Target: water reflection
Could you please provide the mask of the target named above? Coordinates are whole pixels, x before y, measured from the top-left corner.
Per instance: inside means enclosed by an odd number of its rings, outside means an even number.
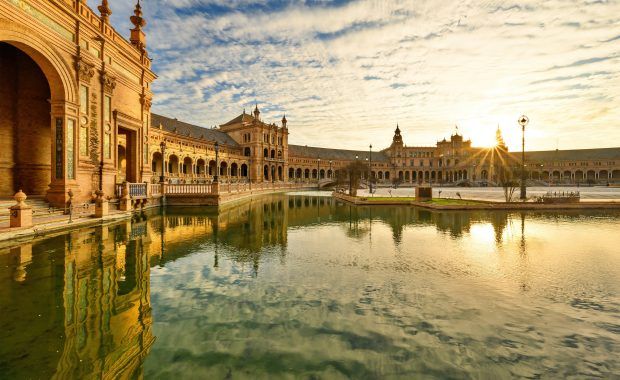
[[[134,378],[142,374],[142,364],[153,342],[149,276],[149,242],[144,223],[128,223],[79,231],[5,250],[0,252],[0,304],[2,308],[0,315],[0,372],[4,378]]]
[[[505,212],[437,212],[407,207],[355,207],[328,198],[305,195],[272,195],[249,200],[220,210],[171,208],[135,217],[131,222],[81,230],[0,251],[0,374],[9,378],[112,378],[169,377],[183,373],[204,378],[275,378],[293,373],[300,376],[373,378],[424,375],[447,377],[561,376],[579,372],[584,376],[604,376],[618,369],[612,358],[619,350],[617,315],[620,309],[619,289],[618,212],[511,213]],[[586,356],[588,364],[566,364]]]

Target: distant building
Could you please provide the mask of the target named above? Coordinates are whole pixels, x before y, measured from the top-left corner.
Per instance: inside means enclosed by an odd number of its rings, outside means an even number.
[[[519,156],[500,149],[473,148],[458,132],[430,147],[406,147],[398,125],[391,146],[379,151],[329,149],[289,144],[289,127],[284,116],[279,125],[262,120],[258,106],[250,114],[245,112],[216,129],[204,128],[152,113],[152,82],[156,79],[146,47],[145,24],[139,2],[131,18],[131,36],[128,42],[108,23],[111,11],[106,0],[99,2],[96,13],[82,0],[7,0],[0,3],[0,198],[10,197],[20,189],[30,196],[44,197],[53,205],[65,205],[70,189],[75,195],[74,200],[80,202],[92,199],[96,190],[102,189],[107,196],[115,197],[116,183],[158,182],[162,174],[171,182],[208,182],[217,174],[224,181],[312,181],[333,179],[346,165],[356,160],[368,162],[370,175],[379,182],[432,183],[497,182],[497,165],[518,165]],[[528,177],[535,181],[562,183],[597,183],[620,182],[620,148],[526,153]],[[215,142],[220,146],[218,161],[215,154]]]

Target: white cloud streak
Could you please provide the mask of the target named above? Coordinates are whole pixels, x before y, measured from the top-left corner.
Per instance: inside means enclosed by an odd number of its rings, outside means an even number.
[[[511,148],[517,148],[520,140],[515,120],[522,112],[530,116],[529,145],[533,149],[573,148],[617,145],[620,138],[620,5],[619,1],[471,1],[354,1],[339,5],[308,5],[292,2],[273,7],[265,1],[146,0],[143,5],[149,24],[147,31],[148,44],[159,78],[155,85],[155,111],[206,126],[223,123],[258,101],[266,119],[277,121],[286,112],[291,132],[291,143],[359,148],[369,145],[387,146],[398,121],[408,145],[430,145],[452,132],[455,124],[476,143],[490,141],[499,123]],[[130,14],[131,5],[112,2],[116,25],[128,25],[121,16]]]

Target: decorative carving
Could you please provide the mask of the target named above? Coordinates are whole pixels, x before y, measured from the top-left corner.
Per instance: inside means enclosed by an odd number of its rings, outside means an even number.
[[[141,94],[140,97],[140,101],[143,106],[145,111],[150,111],[152,104],[152,98],[150,98],[145,94]]]
[[[99,151],[99,138],[97,122],[97,95],[93,91],[91,99],[91,125],[89,137],[90,137],[89,145],[90,159],[92,164],[96,166],[100,164]]]
[[[109,18],[112,13],[111,9],[110,9],[108,4],[108,0],[103,0],[102,3],[98,8],[101,14],[101,17],[104,23],[109,24]]]
[[[109,94],[113,94],[113,92],[116,86],[116,78],[108,75],[107,72],[103,71],[101,73],[101,82],[103,86],[105,92]]]
[[[94,65],[90,64],[79,57],[77,57],[75,67],[78,73],[80,81],[87,82],[85,83],[90,83],[92,78],[95,74]]]

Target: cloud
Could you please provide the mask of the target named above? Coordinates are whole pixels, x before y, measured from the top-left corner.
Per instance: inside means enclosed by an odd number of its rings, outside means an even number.
[[[498,122],[510,132],[518,115],[527,113],[538,138],[530,144],[533,149],[555,148],[554,135],[565,133],[584,136],[565,147],[601,146],[620,138],[620,107],[609,107],[620,99],[620,65],[616,42],[620,35],[620,3],[600,1],[503,2],[407,0],[381,1],[308,0],[304,1],[248,0],[150,0],[142,5],[147,19],[147,45],[159,78],[152,87],[155,93],[154,111],[206,126],[223,123],[258,101],[265,119],[277,122],[286,111],[292,143],[357,148],[372,142],[378,146],[390,145],[394,125],[398,119],[407,145],[430,145],[451,132],[455,123],[475,141],[480,134],[493,134]],[[124,1],[112,0],[113,24],[127,36],[132,5]],[[511,147],[519,146],[518,136],[506,131],[506,140]],[[333,136],[348,136],[339,141]]]

